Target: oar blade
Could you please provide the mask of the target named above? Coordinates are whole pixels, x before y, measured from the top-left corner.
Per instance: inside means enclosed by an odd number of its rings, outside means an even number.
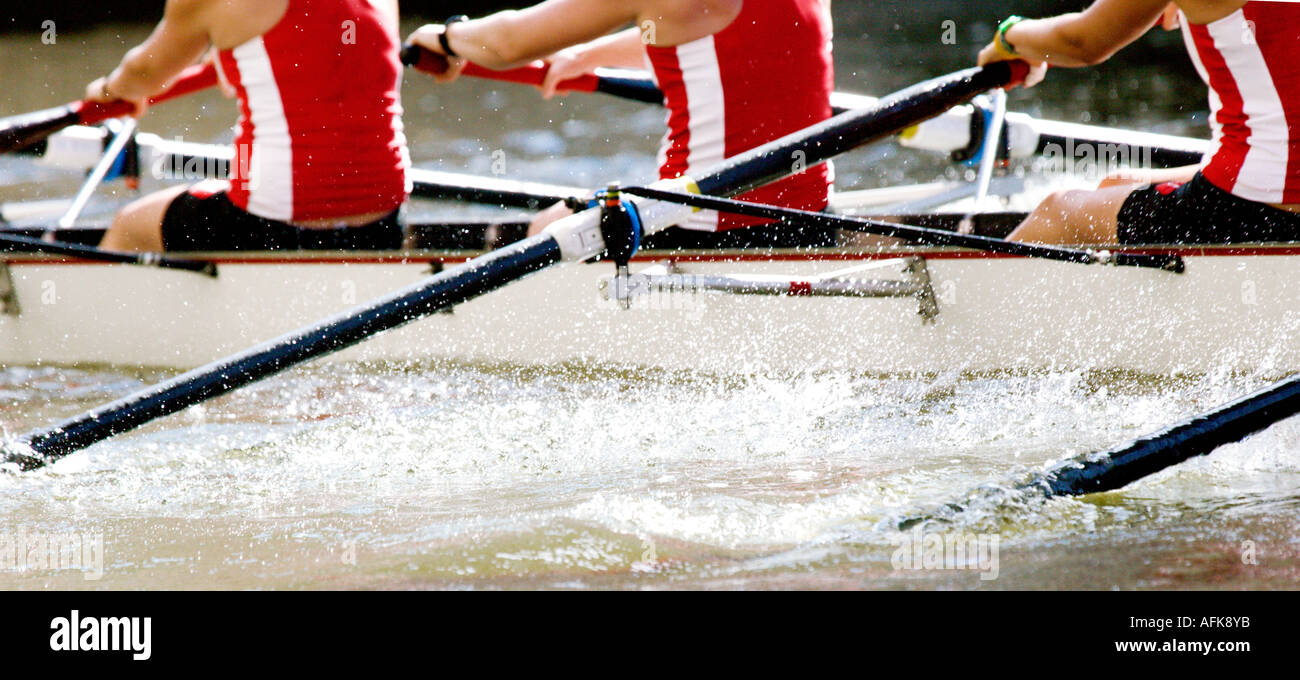
[[[1116,490],[1142,478],[1197,456],[1206,455],[1225,445],[1237,442],[1300,412],[1300,377],[1283,382],[1105,452],[1095,453],[1059,464],[1030,484],[1043,487],[1052,496],[1074,496]]]

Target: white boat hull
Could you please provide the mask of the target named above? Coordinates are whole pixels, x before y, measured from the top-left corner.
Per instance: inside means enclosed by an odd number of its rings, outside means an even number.
[[[582,362],[728,373],[843,369],[866,372],[1117,369],[1160,374],[1231,370],[1285,373],[1300,369],[1300,248],[1185,250],[1186,273],[1082,265],[945,250],[905,251],[924,255],[940,313],[924,323],[914,299],[742,296],[708,292],[656,294],[637,299],[630,310],[602,297],[599,283],[612,273],[609,264],[558,266],[464,305],[375,338],[325,360],[405,361],[450,360],[541,365]],[[0,365],[97,364],[191,368],[249,347],[416,282],[430,271],[430,261],[285,257],[220,261],[218,279],[167,270],[11,256],[8,273],[19,310],[0,316]],[[739,274],[808,277],[887,256],[780,254],[771,259],[738,252],[678,257],[678,267],[686,274]],[[433,258],[452,267],[464,257]],[[647,260],[634,263],[633,270],[654,264]]]

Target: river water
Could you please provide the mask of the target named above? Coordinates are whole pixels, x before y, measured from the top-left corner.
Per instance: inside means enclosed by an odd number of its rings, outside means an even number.
[[[983,589],[1286,588],[1300,580],[1300,423],[1285,422],[1258,436],[1108,494],[1040,503],[998,505],[962,515],[941,530],[980,542],[974,557],[942,569],[898,568],[912,537],[889,520],[956,497],[981,484],[1010,480],[1067,455],[1104,448],[1266,385],[1270,376],[1247,374],[1156,376],[1104,372],[881,375],[820,371],[792,375],[714,374],[605,367],[438,363],[411,365],[308,365],[93,448],[39,473],[0,477],[0,549],[31,537],[73,536],[101,548],[100,570],[59,570],[0,561],[0,588],[474,588],[857,588]],[[469,81],[440,89],[414,75],[406,85],[407,128],[418,165],[485,174],[502,157],[509,176],[587,186],[651,176],[663,112],[589,95],[543,104],[528,90]],[[1012,108],[1055,118],[1204,135],[1204,97],[1175,41],[1163,35],[1128,59],[1090,72],[1059,72],[1042,88],[1012,95]],[[838,2],[837,63],[840,89],[880,94],[968,64],[983,26],[962,21],[957,46],[940,43],[940,27],[895,9],[873,10]],[[0,41],[0,116],[69,101],[148,29],[122,25],[63,35],[47,46],[35,35],[9,34]],[[0,423],[5,435],[20,433],[129,393],[172,374],[145,368],[90,366],[0,366]],[[938,159],[880,144],[856,152],[838,163],[841,188],[867,188],[969,173]],[[202,142],[228,141],[234,107],[213,93],[158,107],[142,122],[145,130]],[[0,200],[51,198],[75,191],[78,178],[4,158],[0,163]],[[417,206],[432,215],[448,206]]]

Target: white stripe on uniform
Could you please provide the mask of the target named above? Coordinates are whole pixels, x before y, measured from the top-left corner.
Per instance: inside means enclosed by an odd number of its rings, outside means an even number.
[[[1217,114],[1222,108],[1222,103],[1218,94],[1213,87],[1208,87],[1208,95],[1210,110],[1209,123],[1211,130],[1211,148],[1204,154],[1201,166],[1203,169],[1220,150],[1222,136],[1221,127]],[[1179,10],[1180,26],[1185,45],[1195,69],[1205,84],[1209,86],[1210,78],[1195,44],[1195,39],[1190,28],[1190,23],[1186,16]]]
[[[270,219],[288,222],[294,217],[293,155],[287,119],[270,60],[262,39],[258,37],[234,49],[233,54],[238,64],[242,85],[247,93],[250,118],[254,131],[254,141],[248,162],[249,198],[247,212]]]
[[[687,164],[693,170],[713,167],[725,161],[726,113],[721,72],[713,36],[677,46],[677,56],[684,79],[689,115],[689,149]],[[714,231],[718,225],[718,214],[713,211],[703,211],[694,215],[684,227]]]
[[[1231,192],[1246,199],[1269,203],[1282,203],[1288,172],[1288,157],[1290,134],[1281,98],[1273,81],[1266,61],[1257,43],[1246,38],[1250,28],[1241,9],[1230,15],[1207,25],[1207,29],[1233,77],[1241,94],[1251,134],[1248,141],[1250,147]]]

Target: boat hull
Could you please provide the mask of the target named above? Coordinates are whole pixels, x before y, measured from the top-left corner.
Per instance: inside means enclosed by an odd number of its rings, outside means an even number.
[[[681,274],[762,276],[793,280],[902,256],[923,256],[939,313],[926,322],[913,298],[745,296],[708,292],[655,293],[635,298],[630,309],[601,295],[601,282],[612,274],[610,264],[558,266],[447,312],[419,320],[325,359],[329,361],[460,361],[542,365],[592,363],[729,373],[813,371],[827,369],[875,372],[1119,369],[1159,375],[1223,370],[1282,373],[1300,370],[1300,347],[1294,341],[1300,320],[1300,247],[1185,249],[1186,273],[1081,265],[942,249],[904,250],[864,254],[715,252],[678,254],[672,262]],[[192,368],[267,340],[420,280],[434,268],[456,266],[468,256],[449,254],[417,258],[290,256],[220,260],[217,279],[174,271],[16,256],[7,264],[18,312],[0,315],[0,365],[92,364]],[[633,271],[656,263],[652,256],[634,263]]]

